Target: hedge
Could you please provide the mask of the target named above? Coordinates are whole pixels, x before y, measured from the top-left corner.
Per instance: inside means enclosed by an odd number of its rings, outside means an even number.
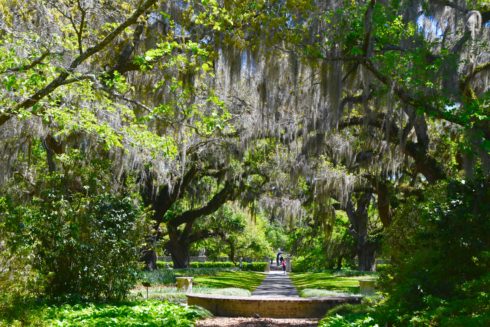
[[[269,264],[268,262],[243,262],[242,265],[242,270],[251,271],[256,271],[261,272],[265,271]]]
[[[232,262],[215,262],[209,261],[207,262],[191,262],[190,265],[191,268],[233,268],[237,266]]]
[[[238,268],[239,265],[229,261],[225,262],[217,262],[210,261],[206,262],[190,262],[190,268]],[[242,262],[242,270],[251,271],[265,271],[269,263],[267,262]],[[171,262],[157,261],[157,269],[165,269],[168,267],[173,267],[173,263]]]

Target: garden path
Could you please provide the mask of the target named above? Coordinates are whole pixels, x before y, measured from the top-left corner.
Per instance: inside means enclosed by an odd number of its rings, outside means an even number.
[[[286,296],[291,297],[299,297],[296,289],[293,285],[288,275],[283,273],[282,271],[277,271],[271,270],[263,281],[261,285],[252,292],[252,296],[282,297]]]

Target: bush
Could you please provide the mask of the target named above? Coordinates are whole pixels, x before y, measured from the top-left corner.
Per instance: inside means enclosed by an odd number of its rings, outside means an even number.
[[[190,264],[190,268],[233,268],[237,266],[232,262],[191,262]]]
[[[3,214],[5,219],[11,223],[10,231],[16,235],[9,240],[11,248],[20,243],[31,248],[33,258],[32,263],[44,286],[44,294],[51,298],[68,297],[79,297],[89,299],[123,299],[135,282],[138,270],[138,248],[141,242],[145,215],[130,197],[118,196],[107,194],[96,195],[92,197],[79,193],[69,195],[63,194],[63,189],[56,187],[43,191],[38,198],[34,198],[29,205],[10,206],[9,210]]]
[[[52,307],[47,310],[46,319],[46,324],[52,326],[78,326],[82,327],[97,326],[163,326],[188,327],[194,326],[193,322],[199,318],[210,316],[209,312],[197,307],[188,307],[170,303],[171,302],[153,301],[148,301],[117,305],[96,305],[92,304],[84,305],[66,305],[59,307]]]
[[[172,268],[173,266],[173,262],[157,261],[157,269],[165,269]]]
[[[375,327],[382,326],[376,321],[380,319],[375,312],[375,308],[379,301],[379,298],[375,297],[371,297],[369,298],[364,298],[361,304],[342,304],[329,310],[325,318],[320,321],[319,327]]]
[[[229,261],[221,262],[207,261],[209,262],[190,262],[190,269],[198,269],[219,268],[223,269],[228,268],[238,268],[238,265],[234,263]],[[268,265],[268,262],[242,262],[242,270],[253,271],[265,271]],[[174,265],[170,262],[157,261],[157,267],[160,269],[167,269],[167,263],[171,267]]]
[[[376,267],[376,272],[380,273],[384,273],[390,270],[388,269],[391,269],[391,265],[387,263],[383,264],[377,264]]]
[[[391,264],[382,275],[381,284],[389,296],[385,305],[380,308],[387,319],[400,325],[423,326],[429,325],[440,326],[490,326],[490,314],[490,183],[483,181],[468,184],[452,181],[434,186],[425,192],[423,201],[412,199],[399,209],[386,238],[388,253],[392,259]]]
[[[10,205],[6,198],[0,198],[0,295],[0,314],[13,308],[17,302],[30,297],[39,291],[39,282],[37,274],[32,266],[33,257],[31,253],[31,247],[24,243],[10,243],[11,239],[15,237],[8,226],[11,222],[6,219],[6,215],[9,211]]]
[[[321,320],[318,326],[321,327],[377,327],[379,326],[372,317],[368,315],[364,315],[345,317],[338,315],[330,316],[325,318]]]
[[[269,265],[269,263],[267,262],[244,262],[242,263],[242,267],[241,269],[245,271],[253,271],[262,272],[266,270]]]

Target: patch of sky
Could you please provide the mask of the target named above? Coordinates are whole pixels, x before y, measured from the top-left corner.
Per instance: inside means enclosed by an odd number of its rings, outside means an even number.
[[[461,103],[455,102],[456,103],[446,105],[445,107],[446,111],[452,111],[459,108],[461,105]]]
[[[200,41],[200,43],[207,45],[211,43],[212,39],[213,38],[209,35],[207,35],[203,37]]]
[[[286,24],[288,28],[294,28],[295,26],[295,22],[291,14],[287,14],[286,17]]]
[[[149,15],[148,20],[148,25],[152,26],[157,23],[160,22],[164,22],[163,17],[161,13],[153,12],[152,11]]]
[[[175,36],[180,37],[188,37],[190,35],[189,33],[181,24],[175,23],[174,31],[175,35]]]

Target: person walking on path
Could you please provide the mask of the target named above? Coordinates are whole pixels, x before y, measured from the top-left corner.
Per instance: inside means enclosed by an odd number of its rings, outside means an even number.
[[[283,274],[286,274],[286,260],[282,260],[281,263],[282,268],[283,272]]]

